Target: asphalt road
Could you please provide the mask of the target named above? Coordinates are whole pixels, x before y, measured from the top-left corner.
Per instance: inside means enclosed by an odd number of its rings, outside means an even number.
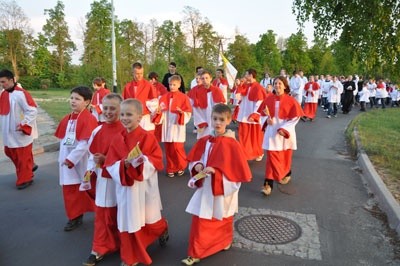
[[[290,195],[283,193],[276,187],[270,197],[264,197],[260,192],[265,166],[265,159],[261,162],[250,162],[253,175],[253,182],[243,185],[239,194],[240,208],[278,213],[303,214],[315,217],[316,225],[311,230],[318,240],[313,247],[321,256],[316,258],[306,254],[291,252],[292,245],[284,245],[276,247],[278,251],[272,254],[267,250],[245,247],[235,242],[231,249],[202,260],[199,265],[400,265],[400,261],[395,259],[395,250],[399,248],[391,244],[391,239],[384,223],[368,211],[375,203],[363,183],[355,161],[348,155],[344,135],[345,128],[358,111],[354,111],[348,115],[339,114],[338,118],[326,119],[321,110],[315,122],[299,122],[297,127],[298,147],[293,159],[293,179],[287,188],[295,194]],[[93,230],[93,215],[89,214],[84,216],[84,224],[77,230],[64,233],[63,228],[67,220],[64,213],[61,190],[58,184],[57,152],[37,155],[35,160],[40,166],[36,174],[34,186],[19,192],[15,187],[15,179],[13,166],[6,162],[0,164],[0,266],[24,265],[43,266],[51,265],[64,266],[80,265],[90,253]],[[170,228],[170,240],[167,247],[162,248],[156,243],[150,246],[148,250],[153,260],[153,265],[180,265],[180,261],[186,254],[191,216],[184,211],[193,191],[186,186],[188,177],[187,172],[183,177],[167,178],[163,172],[159,174],[159,184],[164,208],[163,215],[168,219]],[[99,265],[119,265],[120,261],[118,253],[105,258]],[[186,147],[188,151],[195,140],[191,124],[188,128]],[[303,239],[304,246],[308,245],[307,239]]]

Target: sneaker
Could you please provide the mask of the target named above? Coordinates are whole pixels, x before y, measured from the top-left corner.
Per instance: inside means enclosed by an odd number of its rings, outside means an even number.
[[[180,176],[184,175],[184,170],[179,170],[177,173],[178,176]]]
[[[280,182],[280,184],[284,185],[289,183],[291,179],[291,176],[289,175],[287,176],[285,176]]]
[[[169,239],[169,233],[167,228],[164,233],[159,237],[159,244],[161,247],[165,247],[166,246]]]
[[[327,115],[326,118],[330,119],[332,117],[329,115]]]
[[[335,115],[332,116],[336,118],[337,118],[337,117],[336,113]]]
[[[79,227],[83,222],[83,215],[81,215],[76,218],[68,221],[64,228],[64,231],[71,231]]]
[[[255,160],[255,161],[259,162],[260,160],[261,162],[264,156],[264,154],[260,156],[258,156]]]
[[[34,163],[32,168],[32,172],[34,172],[38,169],[38,165]]]
[[[29,181],[24,183],[23,183],[19,185],[17,185],[17,189],[20,190],[24,189],[32,185],[34,181],[32,180]]]
[[[266,185],[262,187],[261,193],[262,193],[267,196],[269,196],[271,194],[272,190],[272,189],[267,183]]]
[[[186,265],[192,265],[196,263],[199,263],[200,261],[200,259],[196,258],[191,258],[193,257],[189,256],[185,259],[181,260],[182,263]]]
[[[91,254],[90,255],[86,261],[82,263],[82,265],[87,266],[92,266],[97,265],[95,264],[102,260],[104,256],[103,255],[99,255]]]
[[[167,176],[171,178],[175,176],[175,175],[172,171],[171,173],[167,173]]]
[[[304,122],[308,121],[307,120],[307,117],[303,116],[302,118],[301,116],[301,120]]]

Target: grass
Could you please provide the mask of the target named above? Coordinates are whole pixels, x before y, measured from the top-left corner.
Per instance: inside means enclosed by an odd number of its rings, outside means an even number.
[[[389,107],[384,110],[380,109],[369,111],[360,115],[353,120],[346,133],[354,152],[355,149],[355,141],[352,135],[353,129],[356,127],[363,148],[385,183],[389,189],[400,187],[400,108],[391,108]],[[394,196],[400,192],[398,191],[391,191]]]
[[[47,90],[30,90],[29,92],[35,100],[38,105],[43,109],[58,123],[66,114],[70,113],[70,108],[68,100],[70,95],[70,90],[54,89],[49,89]]]

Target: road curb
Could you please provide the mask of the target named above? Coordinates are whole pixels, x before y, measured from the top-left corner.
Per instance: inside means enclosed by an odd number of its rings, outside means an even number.
[[[363,149],[359,137],[358,132],[356,127],[353,132],[355,139],[357,147],[357,161],[363,174],[362,176],[364,177],[370,188],[378,200],[379,206],[387,215],[390,228],[396,230],[397,234],[400,235],[400,206],[399,204],[388,189],[375,169],[370,160],[368,156]]]

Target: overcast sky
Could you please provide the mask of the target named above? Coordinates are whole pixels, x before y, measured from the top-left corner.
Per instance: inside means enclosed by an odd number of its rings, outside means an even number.
[[[153,18],[157,20],[159,24],[168,19],[175,21],[180,21],[183,17],[184,6],[189,6],[198,10],[203,17],[207,17],[217,32],[228,38],[233,38],[237,30],[248,38],[252,44],[259,40],[259,35],[265,33],[271,29],[280,37],[288,38],[292,33],[297,33],[298,28],[295,16],[292,13],[292,0],[282,0],[278,1],[266,0],[241,1],[225,0],[144,0],[140,1],[130,0],[114,0],[115,15],[120,19],[131,19],[138,22],[147,23]],[[76,43],[79,50],[76,53],[74,62],[82,52],[81,30],[78,23],[84,21],[85,16],[90,10],[90,6],[93,0],[64,0],[65,9],[64,10],[72,39]],[[17,4],[22,8],[31,21],[31,26],[36,33],[42,30],[42,27],[45,23],[44,9],[53,9],[58,0],[16,0]],[[313,38],[313,31],[312,24],[308,23],[304,31],[310,45]]]

